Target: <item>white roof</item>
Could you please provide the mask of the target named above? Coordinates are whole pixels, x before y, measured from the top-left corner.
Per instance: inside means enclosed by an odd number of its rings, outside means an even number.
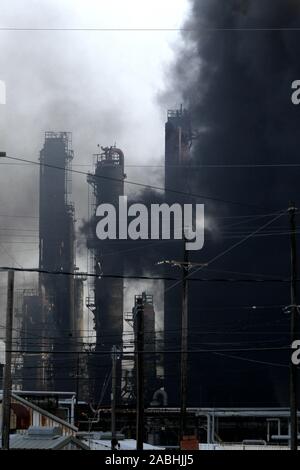
[[[110,440],[92,439],[84,439],[84,443],[88,445],[89,445],[91,450],[111,450],[111,444]],[[120,450],[135,450],[136,448],[136,440],[132,439],[124,439],[119,441],[120,446]],[[143,445],[144,450],[155,450],[153,449],[161,450],[165,448],[161,447],[155,446],[145,443]]]

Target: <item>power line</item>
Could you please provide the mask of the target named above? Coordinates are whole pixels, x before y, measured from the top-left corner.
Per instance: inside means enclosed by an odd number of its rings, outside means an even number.
[[[290,235],[290,233],[288,232],[275,232],[273,233],[264,233],[253,236],[253,238],[257,238],[270,237],[270,236],[274,237]],[[229,235],[231,236],[226,235],[223,237],[222,238],[227,240],[232,239],[239,239],[243,237],[243,235]],[[294,233],[299,236],[300,232],[300,231],[295,231]]]
[[[271,362],[267,361],[256,360],[254,359],[241,357],[239,356],[229,355],[221,353],[213,353],[216,355],[232,359],[239,360],[252,363],[270,366],[281,367],[288,368],[289,366],[288,364],[276,363]]]
[[[244,215],[226,216],[219,217],[217,216],[213,218],[217,219],[257,219],[276,215],[279,212],[270,212],[272,213],[267,213],[255,215],[255,214]],[[0,214],[0,217],[15,218],[22,218],[39,219],[39,216],[28,215],[14,214]],[[87,220],[84,218],[80,218],[76,217],[76,220]]]
[[[4,243],[9,240],[13,237],[13,242],[11,243],[17,242],[21,243],[23,239],[24,240],[28,239],[37,240],[37,242],[32,241],[28,243],[38,243],[39,237],[38,235],[24,235],[22,234],[18,235],[13,232],[18,232],[18,228],[11,230],[11,233],[0,234],[0,238]],[[177,240],[169,239],[171,240],[149,241],[142,246],[116,251],[114,251],[104,254],[108,255],[128,252],[137,250],[150,245],[157,246],[158,244],[174,242],[179,243],[181,240]],[[219,237],[223,239],[242,238],[246,234],[252,232],[246,231],[218,231]],[[293,232],[288,231],[284,231],[273,231],[261,233],[253,236],[253,238],[257,237],[274,236],[278,236],[289,235]],[[76,237],[74,241],[80,242],[88,240],[84,237]],[[57,238],[53,237],[49,237],[49,240],[57,244]],[[296,230],[294,233],[298,235],[300,234],[300,230]],[[141,239],[134,241],[138,243],[144,239]],[[25,244],[29,242],[24,241]]]
[[[252,352],[275,351],[290,351],[290,346],[283,346],[281,347],[272,347],[250,348],[210,349],[198,349],[186,350],[185,352],[189,354],[192,353],[194,354],[218,352]],[[100,350],[88,351],[80,351],[76,350],[72,351],[68,350],[63,351],[47,350],[42,351],[30,350],[11,350],[8,352],[15,353],[21,353],[33,355],[41,355],[46,353],[51,354],[59,355],[70,354],[80,354],[107,355],[111,355],[111,350],[106,350],[98,351]],[[182,349],[173,350],[146,350],[142,352],[145,354],[178,354],[182,353]],[[123,350],[119,353],[126,356],[134,356],[137,351],[128,352]]]
[[[38,273],[52,275],[79,276],[96,278],[121,279],[141,280],[162,281],[181,281],[180,279],[173,277],[151,276],[129,275],[96,274],[94,273],[80,272],[57,271],[45,270],[37,268],[20,268],[16,267],[0,266],[0,273],[1,271],[5,272],[9,270],[12,270],[16,272],[21,272]],[[275,279],[255,279],[251,278],[247,279],[225,278],[190,278],[191,275],[195,274],[198,269],[188,275],[189,281],[194,282],[202,282],[206,283],[211,282],[219,282],[242,283],[287,283],[291,280],[287,278]],[[300,282],[300,278],[295,281]]]
[[[175,28],[97,28],[73,27],[47,27],[49,28],[41,27],[0,27],[0,31],[15,32],[170,32],[193,31],[189,29]]]
[[[103,175],[93,174],[93,178],[98,178],[104,180],[121,182],[127,184],[128,184],[153,190],[166,192],[197,198],[211,200],[217,202],[225,203],[230,204],[247,207],[257,208],[262,209],[262,207],[253,204],[243,203],[239,201],[233,201],[209,196],[201,195],[193,193],[188,193],[183,191],[146,184],[141,183],[125,179],[111,177]],[[46,167],[82,175],[87,176],[91,174],[83,171],[62,167],[55,165],[48,164],[44,162],[36,161],[21,158],[6,156],[2,158],[4,158],[29,163],[34,165]]]
[[[93,336],[89,335],[73,336],[64,335],[59,337],[41,335],[27,332],[26,334],[20,335],[19,339],[14,340],[14,342],[19,344],[23,342],[27,344],[44,344],[43,342],[39,343],[35,340],[44,341],[52,341],[56,340],[61,341],[67,338],[71,343],[75,343],[83,345],[87,345],[89,343],[84,342],[84,339],[89,338],[96,340],[96,334]],[[282,329],[279,331],[250,331],[245,329],[241,331],[233,330],[204,330],[202,327],[194,325],[190,334],[191,337],[198,336],[212,335],[216,336],[221,335],[264,335],[280,335],[289,334],[289,331],[283,331]],[[181,329],[177,329],[155,330],[156,339],[155,342],[160,342],[165,340],[159,338],[159,335],[163,333],[179,333]],[[134,337],[134,332],[128,331],[123,333],[122,337],[125,338],[125,343]],[[106,340],[118,336],[117,334],[103,334],[102,331],[101,340]],[[22,328],[14,328],[12,330],[22,334]],[[152,331],[145,331],[146,334],[154,332]],[[1,325],[0,328],[5,329],[5,325]],[[233,310],[229,306],[227,310]],[[253,310],[253,306],[248,308]],[[282,318],[282,322],[287,319]],[[96,343],[92,342],[91,344],[95,345]],[[203,311],[207,311],[204,308]]]
[[[27,229],[20,229],[16,228],[0,229],[0,231],[9,232],[9,233],[0,234],[1,239],[14,237],[14,240],[20,239],[22,240],[28,238],[39,240],[39,230]],[[239,237],[243,236],[250,233],[250,229],[248,230],[226,230],[226,226],[224,230],[218,230],[218,234],[223,238],[232,238],[232,236]],[[293,232],[286,230],[280,229],[278,226],[278,230],[272,230],[261,233],[255,236],[268,236],[285,235],[289,235],[292,233],[300,234],[300,229]],[[174,242],[178,243],[181,241],[172,239],[168,240],[161,240],[153,241],[152,242],[150,238],[143,246],[149,246],[150,243],[155,246],[158,244]],[[77,241],[84,241],[89,240],[89,237],[78,236],[74,239]],[[136,246],[135,248],[118,251],[111,251],[112,254],[120,253],[137,249]],[[50,237],[49,240],[54,240],[54,242],[58,242],[56,237]],[[34,232],[31,234],[24,234],[20,233],[21,231],[28,232]],[[138,239],[134,241],[137,242],[144,239]],[[16,231],[21,234],[15,234]],[[80,231],[76,233],[81,235]]]
[[[15,218],[24,218],[39,219],[39,216],[35,216],[21,215],[17,215],[13,214],[15,215],[5,214],[0,214],[0,217]]]
[[[139,27],[135,28],[119,28],[81,27],[4,27],[0,27],[0,31],[13,32],[197,32],[201,31],[206,32],[299,32],[300,28],[296,27],[202,27],[198,29],[182,27],[164,28],[156,28],[152,27],[142,28]]]
[[[230,247],[226,249],[219,254],[214,257],[206,263],[206,266],[208,266],[228,253],[245,242],[265,228],[270,225],[276,220],[277,220],[285,214],[281,213],[275,217],[270,221],[269,221],[248,235],[241,240]],[[203,266],[200,266],[190,273],[189,273],[184,277],[189,278],[190,278],[193,273],[194,275],[197,271],[198,272],[204,268]],[[180,283],[183,281],[181,279],[174,284],[166,289],[165,290],[166,293],[175,287]]]
[[[149,164],[126,164],[125,162],[124,167],[127,168],[160,168],[164,169],[168,168],[183,169],[183,168],[192,169],[215,168],[279,168],[294,168],[300,167],[300,164],[296,163],[273,163],[251,164],[253,163],[245,164],[204,164],[194,165],[196,164],[188,165],[181,164],[179,165]],[[13,166],[30,166],[30,163],[17,163],[1,162],[0,165]],[[91,164],[72,164],[72,167],[91,167]]]
[[[267,274],[248,272],[235,271],[219,269],[205,268],[205,271],[219,273],[232,274],[246,276],[251,276],[255,278],[261,278],[278,280],[283,278],[281,277],[268,274]]]

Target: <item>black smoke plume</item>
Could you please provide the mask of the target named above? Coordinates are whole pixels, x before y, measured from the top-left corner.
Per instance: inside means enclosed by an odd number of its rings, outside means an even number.
[[[173,96],[181,96],[185,106],[191,113],[195,139],[193,145],[189,186],[194,192],[214,199],[199,198],[199,202],[205,202],[207,216],[213,217],[217,227],[215,232],[207,235],[204,248],[197,256],[198,260],[208,262],[269,221],[282,209],[284,215],[263,230],[197,273],[194,277],[224,279],[207,283],[190,283],[190,348],[259,348],[263,346],[282,347],[289,343],[289,317],[283,314],[282,306],[289,304],[289,284],[278,280],[288,279],[290,270],[288,204],[293,199],[299,204],[299,168],[287,166],[299,163],[298,135],[300,122],[300,108],[291,103],[291,83],[300,78],[300,44],[299,39],[300,5],[297,1],[275,0],[251,1],[193,0],[190,17],[184,26],[182,48],[178,50],[176,62],[169,73],[170,86],[163,102]],[[196,405],[259,405],[269,406],[287,403],[289,353],[274,352],[190,354],[189,401]],[[171,312],[176,306],[170,290],[165,302]],[[176,377],[170,382],[169,390],[176,389]]]

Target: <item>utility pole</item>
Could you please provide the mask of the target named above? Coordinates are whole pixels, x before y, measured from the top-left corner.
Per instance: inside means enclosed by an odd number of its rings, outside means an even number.
[[[77,353],[76,366],[76,391],[75,410],[75,420],[76,426],[78,426],[78,422],[79,416],[78,411],[79,393],[79,384],[80,362],[80,358],[79,353]]]
[[[136,446],[136,450],[143,450],[144,432],[144,300],[143,296],[141,297],[136,297],[136,309],[135,313],[136,323],[136,342],[135,340],[136,350],[135,358],[136,360],[136,372],[137,390],[136,413],[136,438],[137,442]]]
[[[164,260],[157,263],[158,264],[169,264],[176,267],[180,267],[182,270],[182,305],[181,328],[181,362],[180,385],[180,418],[179,441],[179,445],[185,433],[186,425],[187,392],[187,384],[188,348],[188,278],[189,270],[194,267],[197,268],[201,268],[207,266],[207,263],[195,263],[189,261],[188,253],[184,243],[184,257],[183,261],[169,260]],[[185,243],[186,241],[186,236],[182,236]]]
[[[188,357],[187,355],[188,343],[188,280],[187,278],[189,269],[188,260],[188,253],[185,246],[185,237],[184,240],[184,258],[182,266],[182,308],[181,331],[181,360],[180,393],[180,429],[179,444],[185,434],[186,424],[187,393],[187,361]]]
[[[112,379],[111,400],[111,449],[113,450],[115,449],[116,441],[116,386],[117,380],[116,382],[117,376],[117,347],[114,345],[112,348]]]
[[[8,274],[7,306],[6,317],[6,328],[5,351],[5,357],[4,378],[3,389],[2,412],[2,450],[9,450],[10,424],[11,398],[11,389],[12,385],[11,380],[11,362],[13,318],[13,308],[14,286],[14,271],[9,269]]]
[[[297,257],[296,234],[296,229],[295,214],[297,210],[294,203],[291,202],[288,210],[290,217],[290,233],[291,255],[291,344],[297,339],[298,329],[297,284]],[[297,450],[298,444],[298,432],[297,411],[298,407],[297,400],[297,367],[291,360],[290,365],[290,430],[291,428],[290,437],[290,450]]]

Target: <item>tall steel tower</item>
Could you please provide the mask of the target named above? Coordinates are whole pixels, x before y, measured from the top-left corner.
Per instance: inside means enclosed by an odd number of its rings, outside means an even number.
[[[71,192],[71,183],[70,170],[73,157],[71,133],[63,132],[46,132],[44,146],[40,153],[40,220],[40,249],[39,266],[41,270],[54,271],[73,272],[75,267],[74,244],[74,208],[69,199]],[[67,366],[70,357],[59,352],[74,350],[75,344],[72,338],[75,334],[74,309],[74,277],[69,275],[62,275],[40,274],[40,294],[43,306],[43,320],[45,327],[44,336],[49,338],[46,348],[53,348],[53,354],[44,354],[46,387],[66,391],[73,387],[70,377],[71,372]]]
[[[93,253],[95,273],[99,275],[95,280],[87,304],[94,314],[96,336],[95,355],[92,356],[90,374],[93,379],[92,396],[95,401],[104,404],[108,403],[110,399],[110,387],[109,383],[111,372],[111,350],[113,345],[121,346],[123,331],[123,278],[101,278],[102,274],[118,275],[122,276],[124,271],[122,251],[122,247],[126,241],[114,240],[100,240],[96,238],[96,226],[95,209],[102,203],[110,203],[117,209],[119,202],[119,196],[124,195],[124,155],[122,151],[114,146],[111,147],[101,147],[102,152],[95,155],[96,159],[95,173],[88,176],[88,183],[92,185],[95,205],[91,225],[91,237],[89,241],[89,247]],[[120,361],[118,361],[117,382],[117,397],[120,397],[121,383]]]

